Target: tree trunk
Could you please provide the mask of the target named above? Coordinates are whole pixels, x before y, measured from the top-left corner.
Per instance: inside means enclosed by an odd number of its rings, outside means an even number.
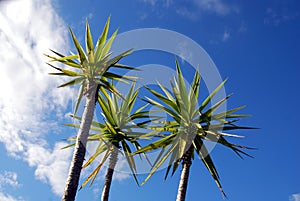
[[[108,201],[110,188],[112,182],[113,172],[114,174],[114,169],[118,160],[118,149],[117,147],[113,147],[113,151],[111,153],[109,161],[109,166],[107,170],[104,186],[103,187],[101,200],[104,201]]]
[[[178,189],[176,201],[185,201],[187,188],[189,176],[190,171],[190,167],[192,163],[191,157],[192,158],[193,147],[191,146],[183,156],[182,163],[182,169],[181,174],[180,181]]]
[[[81,171],[86,151],[87,137],[88,139],[90,127],[93,119],[95,107],[95,98],[97,91],[97,85],[94,81],[90,81],[87,85],[86,96],[86,102],[85,107],[82,118],[75,145],[72,161],[70,167],[68,176],[64,193],[62,201],[74,201],[77,192],[80,176]]]

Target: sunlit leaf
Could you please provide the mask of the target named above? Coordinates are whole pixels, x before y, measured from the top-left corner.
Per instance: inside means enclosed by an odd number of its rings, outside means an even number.
[[[94,47],[91,33],[89,25],[87,19],[86,22],[86,49],[88,53],[88,55],[92,54],[90,53],[94,51]]]
[[[79,55],[80,61],[82,65],[83,63],[83,62],[87,60],[86,56],[83,50],[83,49],[78,41],[71,28],[69,28],[73,41]]]
[[[58,87],[58,88],[63,87],[75,85],[83,82],[85,79],[84,77],[78,77],[65,83],[59,86]]]
[[[228,78],[224,80],[213,92],[209,94],[209,95],[202,103],[199,109],[200,112],[202,112],[202,111],[208,104],[216,93],[221,89],[228,79]]]

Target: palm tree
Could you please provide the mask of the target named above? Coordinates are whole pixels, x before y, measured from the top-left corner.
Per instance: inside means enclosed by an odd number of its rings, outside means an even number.
[[[59,86],[60,87],[72,86],[73,85],[80,84],[80,88],[74,111],[74,116],[76,113],[79,105],[83,96],[85,96],[86,101],[81,123],[77,136],[76,143],[70,168],[64,194],[62,200],[67,201],[74,201],[78,187],[78,184],[86,150],[86,145],[90,127],[93,119],[97,94],[99,87],[105,88],[115,93],[119,93],[117,91],[107,80],[108,79],[118,80],[123,78],[127,78],[120,75],[109,72],[107,71],[112,67],[116,67],[120,68],[133,69],[133,68],[116,63],[121,59],[131,53],[131,49],[115,57],[111,58],[112,53],[110,51],[111,46],[118,31],[114,32],[111,37],[107,40],[107,37],[110,23],[110,19],[109,17],[95,47],[94,46],[90,29],[88,22],[86,20],[86,53],[79,43],[70,27],[72,39],[77,51],[77,54],[73,54],[66,56],[55,51],[51,50],[56,56],[45,55],[54,61],[59,62],[75,70],[70,70],[63,68],[56,67],[50,64],[48,65],[61,72],[57,73],[50,73],[51,75],[66,76],[72,77],[73,79]]]
[[[118,161],[118,157],[119,153],[125,156],[135,180],[138,183],[136,175],[136,167],[134,157],[132,154],[131,148],[135,148],[137,150],[141,147],[138,140],[147,139],[153,134],[145,130],[147,124],[151,121],[150,118],[154,118],[154,116],[150,116],[150,112],[144,110],[148,105],[144,105],[135,111],[133,110],[138,94],[138,90],[134,90],[135,85],[133,84],[128,93],[122,100],[114,93],[110,96],[104,88],[100,88],[101,93],[98,97],[98,101],[104,118],[104,123],[93,121],[91,130],[97,132],[94,134],[90,134],[88,140],[99,142],[98,146],[96,150],[83,166],[83,169],[87,167],[101,154],[103,154],[101,161],[83,183],[80,188],[85,186],[89,181],[92,184],[102,166],[108,158],[109,161],[101,198],[102,201],[107,201],[109,197],[109,192],[115,167]],[[68,126],[79,127],[75,124],[66,124]],[[82,118],[75,117],[80,120]]]
[[[234,123],[240,118],[248,116],[243,114],[232,114],[244,107],[240,107],[223,112],[214,114],[217,109],[230,97],[230,95],[221,100],[216,104],[205,110],[214,95],[219,91],[226,81],[222,82],[202,103],[200,106],[197,106],[200,82],[200,76],[197,71],[189,90],[187,92],[182,73],[177,59],[176,64],[177,77],[174,78],[174,84],[171,80],[172,94],[162,85],[158,83],[160,88],[164,94],[158,92],[152,89],[148,88],[149,91],[163,103],[160,103],[148,97],[143,100],[165,111],[172,119],[171,121],[156,122],[163,125],[153,126],[152,129],[161,132],[169,132],[170,134],[146,146],[135,152],[135,154],[143,153],[159,149],[161,150],[148,176],[142,184],[144,184],[163,163],[169,158],[168,169],[167,167],[165,178],[166,179],[171,169],[173,175],[181,162],[182,168],[176,201],[185,201],[190,169],[196,151],[201,160],[212,176],[223,195],[226,196],[219,181],[219,176],[213,161],[206,146],[205,141],[212,141],[223,145],[231,149],[241,157],[241,154],[249,155],[240,149],[247,147],[231,143],[227,141],[226,137],[243,137],[237,135],[229,134],[222,132],[225,131],[240,129],[249,129],[249,127],[236,126]]]

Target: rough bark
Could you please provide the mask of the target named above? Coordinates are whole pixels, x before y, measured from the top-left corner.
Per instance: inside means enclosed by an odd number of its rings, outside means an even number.
[[[112,181],[114,170],[115,167],[118,160],[118,152],[117,147],[114,147],[114,149],[111,153],[109,161],[109,166],[107,170],[104,186],[103,187],[101,201],[108,201],[110,188]]]
[[[176,201],[185,201],[187,188],[188,184],[189,175],[190,171],[190,167],[192,163],[191,157],[192,158],[193,147],[191,146],[183,156],[182,163],[182,168],[180,180],[178,189]]]
[[[97,85],[94,81],[90,81],[87,86],[86,97],[86,102],[85,107],[82,118],[75,145],[72,161],[70,167],[68,176],[64,193],[62,201],[74,201],[76,196],[77,191],[82,167],[86,151],[87,137],[88,139],[90,127],[93,119],[95,107],[95,96],[97,92]]]

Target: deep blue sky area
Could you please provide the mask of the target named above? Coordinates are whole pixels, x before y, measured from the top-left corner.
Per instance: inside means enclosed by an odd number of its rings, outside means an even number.
[[[242,160],[230,150],[216,145],[211,154],[220,175],[221,181],[229,201],[300,201],[300,162],[299,158],[300,148],[299,117],[300,109],[299,105],[300,57],[300,3],[295,0],[238,1],[234,0],[135,0],[125,1],[109,0],[64,1],[52,0],[51,5],[65,26],[70,26],[78,37],[80,42],[84,43],[85,20],[88,19],[95,42],[100,34],[107,18],[111,16],[111,32],[119,27],[119,33],[142,28],[158,28],[171,30],[187,36],[201,46],[208,54],[216,66],[222,79],[229,78],[225,86],[226,94],[234,93],[227,103],[228,108],[246,105],[242,113],[251,114],[251,118],[243,119],[238,124],[260,128],[256,130],[246,130],[235,132],[247,136],[235,142],[258,149],[248,151],[254,158],[246,157]],[[18,157],[11,153],[5,137],[0,135],[0,199],[12,201],[18,200],[35,201],[42,200],[53,201],[60,200],[59,192],[55,191],[57,184],[51,180],[50,176],[43,179],[38,163]],[[142,187],[138,187],[131,177],[113,180],[110,201],[130,200],[135,201],[148,201],[153,200],[170,201],[175,200],[176,196],[180,172],[164,181],[165,170],[160,170]],[[200,160],[194,160],[187,191],[187,201],[209,200],[214,201],[223,201],[222,196],[210,175]],[[176,55],[152,50],[136,51],[122,62],[137,67],[148,64],[160,64],[174,69]],[[99,200],[103,182],[103,175],[93,185],[78,192],[77,200]],[[48,142],[42,147],[52,150],[56,143],[70,136],[66,128],[58,128],[42,137]],[[188,82],[192,79],[194,72],[189,64],[181,58],[180,61],[183,73]],[[69,36],[65,40],[69,45],[70,50],[75,51]],[[58,119],[60,127],[69,120]],[[62,116],[71,111],[69,103]],[[18,174],[17,180],[12,177],[8,172]],[[39,3],[33,0],[34,8],[38,9]],[[206,90],[200,96],[203,100],[207,94]],[[6,178],[19,184],[11,185]],[[8,20],[1,13],[0,20]],[[0,109],[6,105],[0,100]],[[139,175],[140,181],[147,175]],[[1,69],[9,66],[3,66],[0,61]],[[150,77],[158,76],[153,72]],[[57,119],[51,116],[51,122]],[[18,135],[23,132],[21,128]],[[57,49],[51,46],[47,48]],[[71,129],[71,133],[77,133]]]

